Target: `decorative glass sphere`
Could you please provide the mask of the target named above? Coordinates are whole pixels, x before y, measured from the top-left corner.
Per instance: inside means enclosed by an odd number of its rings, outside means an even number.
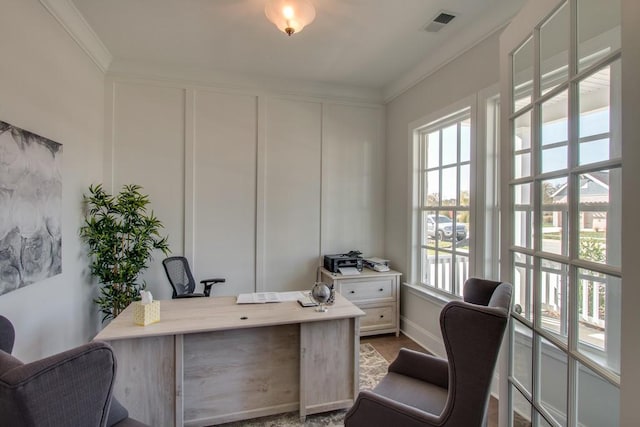
[[[331,296],[331,290],[329,286],[323,283],[318,282],[314,286],[311,294],[314,300],[319,304],[326,304],[329,300]]]

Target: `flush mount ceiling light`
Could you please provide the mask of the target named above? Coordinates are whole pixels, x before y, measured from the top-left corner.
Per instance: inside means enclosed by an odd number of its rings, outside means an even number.
[[[312,22],[315,18],[315,9],[309,1],[305,0],[268,0],[265,7],[265,13],[268,19],[282,31],[290,36],[294,33],[300,32],[304,27]]]

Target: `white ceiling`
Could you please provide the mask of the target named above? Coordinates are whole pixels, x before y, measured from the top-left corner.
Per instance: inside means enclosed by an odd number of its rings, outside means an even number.
[[[316,20],[301,32],[288,37],[267,20],[264,13],[265,0],[71,0],[117,63],[143,63],[157,66],[193,68],[228,74],[315,82],[369,88],[388,92],[413,83],[441,63],[449,60],[501,26],[518,10],[525,0],[310,0],[316,8]],[[438,33],[426,33],[422,28],[442,10],[456,13],[458,17]]]

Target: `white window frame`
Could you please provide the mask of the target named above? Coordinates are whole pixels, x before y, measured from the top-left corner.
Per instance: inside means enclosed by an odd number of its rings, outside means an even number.
[[[420,140],[423,130],[439,122],[444,122],[468,107],[471,126],[470,133],[470,174],[471,178],[469,214],[469,226],[472,231],[469,240],[469,276],[497,279],[499,273],[498,246],[499,225],[498,186],[497,179],[499,175],[497,153],[499,129],[497,122],[499,116],[498,85],[494,85],[446,107],[412,122],[408,125],[409,143],[409,164],[408,171],[409,203],[408,234],[409,250],[406,285],[421,295],[444,302],[459,299],[460,295],[443,291],[421,282],[422,215],[420,178],[421,174]]]

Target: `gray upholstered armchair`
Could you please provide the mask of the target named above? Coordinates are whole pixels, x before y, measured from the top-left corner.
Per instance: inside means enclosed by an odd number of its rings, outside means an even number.
[[[440,324],[448,360],[405,349],[401,350],[397,358],[389,367],[388,373],[373,391],[362,391],[345,418],[345,427],[358,426],[429,426],[472,427],[485,425],[490,386],[500,347],[509,316],[512,288],[511,284],[471,278],[464,285],[464,301],[449,302],[441,311]]]
[[[140,427],[145,425],[129,418],[127,412],[111,395],[116,372],[116,359],[110,346],[103,342],[94,342],[30,363],[24,364],[10,354],[13,348],[14,338],[14,328],[10,321],[0,315],[0,425],[5,427],[66,426],[72,427],[83,426],[91,427],[95,426]]]

